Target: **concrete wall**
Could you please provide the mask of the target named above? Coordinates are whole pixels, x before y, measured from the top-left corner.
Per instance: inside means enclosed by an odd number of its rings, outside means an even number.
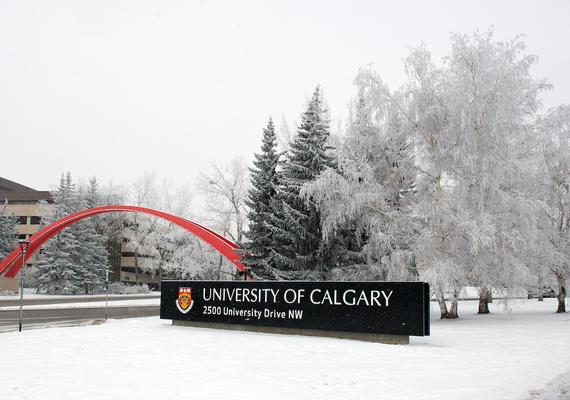
[[[390,344],[409,344],[409,336],[379,334],[355,332],[333,331],[310,329],[284,328],[248,325],[230,324],[173,320],[172,323],[173,325],[227,330],[247,331],[254,332],[280,334],[324,337],[357,340],[371,342]]]
[[[0,291],[9,291],[18,292],[19,290],[19,283],[18,279],[14,278],[12,278],[0,277]]]

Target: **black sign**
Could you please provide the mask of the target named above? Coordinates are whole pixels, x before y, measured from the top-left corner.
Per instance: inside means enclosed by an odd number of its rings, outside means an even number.
[[[420,336],[429,335],[429,287],[427,283],[393,282],[315,282],[293,281],[162,281],[160,318],[164,319],[291,328],[315,329],[354,332]]]

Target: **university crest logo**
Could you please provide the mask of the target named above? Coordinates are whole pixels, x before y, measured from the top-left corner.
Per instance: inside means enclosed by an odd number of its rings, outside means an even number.
[[[178,296],[176,301],[176,305],[179,311],[184,314],[188,313],[192,307],[194,302],[191,297],[192,292],[192,288],[179,287]]]

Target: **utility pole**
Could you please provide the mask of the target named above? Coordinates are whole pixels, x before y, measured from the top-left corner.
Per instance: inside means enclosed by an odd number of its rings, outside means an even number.
[[[26,240],[20,240],[19,243],[20,251],[21,249],[22,266],[20,270],[20,296],[19,319],[19,332],[23,331],[22,330],[23,314],[23,305],[24,283],[24,277],[26,252],[30,242]]]

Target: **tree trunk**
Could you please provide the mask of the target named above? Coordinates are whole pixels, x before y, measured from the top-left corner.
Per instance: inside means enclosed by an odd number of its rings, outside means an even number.
[[[482,288],[481,288],[479,292],[479,301],[478,314],[486,314],[490,313],[488,303],[489,305],[489,297],[490,291],[486,289]]]
[[[161,290],[162,278],[163,274],[162,261],[162,257],[159,263],[158,272],[158,276],[159,280],[158,287],[159,293]]]
[[[543,271],[539,270],[538,285],[537,284],[539,292],[538,297],[538,301],[541,302],[545,299],[543,299],[544,293],[543,289],[544,287],[544,280],[543,276],[541,272]]]
[[[492,289],[488,289],[487,292],[487,302],[489,303],[493,303],[493,296]]]
[[[557,297],[558,301],[558,304],[557,313],[565,313],[566,311],[565,303],[566,293],[565,278],[563,274],[559,272],[555,274],[558,282],[559,290]]]
[[[455,289],[454,289],[452,293],[452,302],[450,310],[447,317],[449,319],[454,319],[459,317],[458,314],[458,299],[459,291]]]
[[[136,251],[134,252],[135,266],[135,282],[138,287],[139,284],[139,269],[138,256],[138,252]]]
[[[440,213],[441,187],[441,173],[435,177],[434,185],[435,183],[435,206],[434,213],[436,228],[437,239],[438,243],[438,247],[441,253],[443,253],[443,222]],[[445,319],[449,318],[449,312],[446,305],[444,295],[444,289],[440,286],[436,296],[440,309],[440,319]]]
[[[221,270],[223,263],[223,258],[221,255],[219,256],[218,269],[217,274],[218,280],[221,280]]]
[[[439,290],[436,294],[436,296],[440,309],[440,319],[444,319],[448,318],[448,312],[444,297],[443,290]]]

